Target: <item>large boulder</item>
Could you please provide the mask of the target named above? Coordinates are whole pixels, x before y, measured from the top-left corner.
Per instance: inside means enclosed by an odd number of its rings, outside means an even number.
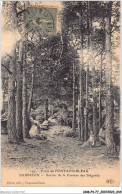
[[[72,127],[72,120],[71,122],[72,118],[71,120],[72,116],[70,119],[70,111],[66,108],[68,107],[64,107],[64,106],[60,108],[58,112],[53,115],[53,119],[56,119],[61,125],[65,125],[66,126],[67,125],[71,127]]]
[[[35,120],[36,120],[41,123],[44,121],[43,115],[41,114],[40,114],[36,116]]]
[[[48,121],[49,126],[52,126],[58,124],[57,120],[53,118],[49,118]]]
[[[41,123],[44,121],[44,114],[43,105],[39,105],[35,110],[31,109],[31,113],[30,114],[33,119],[36,120]]]
[[[37,136],[38,136],[39,132],[40,134],[40,130],[36,125],[32,125],[32,126],[29,132],[31,138],[33,138]]]
[[[40,125],[40,128],[44,130],[48,130],[49,126],[49,122],[50,121],[46,120]]]
[[[47,135],[45,133],[41,132],[39,127],[37,125],[33,125],[30,130],[29,133],[31,138],[35,138],[37,140],[43,140],[47,139]]]

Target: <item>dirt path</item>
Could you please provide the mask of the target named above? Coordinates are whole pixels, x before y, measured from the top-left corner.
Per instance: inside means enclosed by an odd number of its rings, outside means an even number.
[[[96,168],[98,167],[102,169],[103,168],[108,166],[109,168],[113,168],[116,163],[118,163],[118,159],[116,158],[112,158],[106,159],[108,158],[104,157],[105,148],[104,146],[84,149],[81,148],[81,143],[79,139],[79,138],[66,137],[62,134],[68,128],[64,126],[60,126],[56,125],[58,126],[51,126],[49,131],[43,132],[47,135],[47,139],[45,140],[25,139],[25,143],[22,143],[18,145],[14,144],[10,144],[9,145],[8,140],[6,135],[2,135],[2,141],[1,145],[2,153],[1,151],[2,157],[2,166],[5,167],[16,168],[14,167],[21,168],[28,168],[28,167],[40,169],[41,168],[49,168],[47,169],[56,168],[72,168],[72,169],[88,167],[89,168]]]

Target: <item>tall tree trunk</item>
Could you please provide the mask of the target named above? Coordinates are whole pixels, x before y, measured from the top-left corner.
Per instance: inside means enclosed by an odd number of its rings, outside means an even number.
[[[79,72],[79,91],[78,106],[78,116],[79,114],[78,118],[79,122],[78,120],[78,126],[80,134],[80,139],[84,140],[82,139],[84,139],[83,136],[84,119],[83,116],[84,109],[83,104],[83,80],[82,76],[83,66],[83,37],[82,26],[82,22],[81,24],[82,20],[82,12],[81,15],[79,17],[80,35],[81,45],[81,62]]]
[[[34,79],[34,75],[35,65],[33,65],[32,77],[31,88],[30,89],[30,93],[28,105],[28,117],[30,117],[31,107],[32,103],[33,91]]]
[[[16,109],[15,94],[16,94],[15,83],[16,67],[15,56],[16,54],[14,50],[14,55],[12,59],[11,60],[10,67],[10,71],[11,73],[9,75],[8,93],[8,120],[7,124],[8,132],[8,139],[10,143],[17,143],[16,128]]]
[[[72,127],[75,132],[76,130],[76,71],[75,73],[76,69],[75,59],[74,58],[73,67],[73,116]],[[76,58],[76,55],[75,56]]]
[[[22,60],[23,48],[23,44],[21,40],[19,47],[19,57],[17,65],[17,86],[16,101],[16,123],[17,137],[19,141],[23,141],[23,137],[22,122]]]
[[[114,133],[114,95],[113,88],[113,82],[111,85],[111,104],[112,108],[111,106],[112,110],[112,122],[111,120],[112,124],[112,127],[113,129],[112,129]]]
[[[92,69],[92,91],[93,105],[93,132],[95,140],[96,140],[97,132],[96,119],[97,121],[96,114],[96,101],[95,88],[95,67],[93,66]],[[91,64],[93,65],[94,65],[95,64]]]
[[[94,144],[96,139],[97,134],[96,119],[97,121],[96,114],[96,101],[95,86],[96,88],[95,83],[95,61],[94,46],[93,37],[94,33],[94,29],[92,25],[93,20],[92,19],[91,6],[91,2],[87,3],[89,4],[88,8],[89,18],[89,40],[90,38],[89,45],[91,57],[92,74],[92,97],[93,101],[92,108],[92,112],[93,116],[92,121],[92,125],[90,130],[90,134],[93,134],[94,138]]]
[[[80,100],[79,108],[80,122],[79,131],[80,129],[80,138],[83,139],[83,134],[84,120],[83,115],[84,109],[83,105],[84,107],[83,102],[83,80],[82,76],[83,66],[83,34],[81,40],[82,40],[81,45],[81,58],[80,71],[79,84],[80,94],[79,92],[80,97],[79,102]]]
[[[85,98],[86,103],[84,111],[85,120],[85,124],[84,137],[84,141],[87,141],[88,137],[88,79],[89,75],[88,77],[89,73],[89,67],[87,67],[86,72],[86,100]]]
[[[88,102],[88,84],[89,70],[89,8],[90,10],[89,6],[89,2],[87,2],[87,13],[88,11],[87,16],[87,31],[88,29],[87,41],[86,45],[87,51],[87,61],[86,76],[86,104],[84,114],[85,112],[84,116],[85,114],[85,127],[84,136],[84,140],[87,141],[88,137],[88,105],[89,107]]]
[[[106,70],[105,74],[106,80],[106,141],[107,153],[110,154],[114,154],[115,152],[115,145],[113,135],[112,116],[112,95],[111,91],[112,79],[112,61],[111,44],[111,15],[112,5],[112,1],[107,3],[107,11],[108,9],[107,15],[105,19],[105,24],[106,40],[106,44],[105,42],[106,48]]]
[[[80,97],[80,77],[79,79],[79,85],[78,98],[78,129],[80,133],[80,140],[81,138],[81,111],[79,110],[81,110]]]
[[[16,54],[15,50],[14,48],[12,55],[13,57],[10,64],[10,71],[11,73],[9,74],[8,91],[8,120],[7,124],[8,132],[8,138],[10,143],[15,143],[19,140],[17,140],[16,127],[16,103],[15,99],[16,89],[15,83],[16,84],[15,80],[16,74],[16,56],[15,58]],[[16,2],[12,2],[11,7],[12,12],[11,13],[11,19],[14,21],[12,25],[13,27],[13,29],[17,29],[17,24],[16,9],[15,11],[16,6]]]
[[[26,54],[24,49],[23,58],[23,133],[25,138],[30,138],[29,132],[29,128],[28,124],[29,120],[28,117],[27,102],[27,87],[26,72]]]
[[[102,53],[101,56],[101,61],[100,72],[100,76],[99,89],[99,131],[101,127],[101,96],[102,82]]]
[[[48,120],[48,99],[46,97],[44,104],[44,120]]]
[[[93,116],[92,125],[92,129],[91,129],[93,132],[95,142],[96,142],[97,136],[97,129],[96,122],[97,118],[96,111],[97,107],[96,98],[95,87],[96,89],[95,74],[95,57],[94,50],[93,37],[92,39],[93,35],[94,31],[93,32],[92,23],[92,17],[90,17],[90,32],[91,30],[90,42],[91,54],[92,58],[91,62],[92,68],[92,95],[93,103],[92,107],[93,105],[92,110]]]

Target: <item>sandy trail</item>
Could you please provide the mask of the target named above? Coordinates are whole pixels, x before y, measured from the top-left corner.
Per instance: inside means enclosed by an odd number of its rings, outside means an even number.
[[[9,145],[8,140],[6,135],[2,135],[1,140],[1,162],[3,167],[28,169],[29,167],[38,169],[42,168],[47,169],[55,168],[66,169],[76,169],[81,168],[79,169],[88,168],[100,168],[102,169],[106,167],[107,168],[114,168],[115,164],[116,164],[120,161],[116,158],[107,158],[104,156],[105,150],[105,146],[101,146],[92,148],[84,148],[86,149],[81,148],[81,143],[78,137],[77,138],[67,137],[63,136],[63,132],[67,130],[67,126],[61,126],[57,125],[55,126],[51,126],[49,130],[44,132],[47,136],[47,140],[25,139],[25,143],[21,143],[18,145],[14,144],[10,144]]]

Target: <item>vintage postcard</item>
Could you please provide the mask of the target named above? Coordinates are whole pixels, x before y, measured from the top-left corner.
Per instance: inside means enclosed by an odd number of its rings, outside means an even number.
[[[1,186],[4,187],[120,187],[120,1],[13,1],[3,1],[1,12],[1,114]]]

